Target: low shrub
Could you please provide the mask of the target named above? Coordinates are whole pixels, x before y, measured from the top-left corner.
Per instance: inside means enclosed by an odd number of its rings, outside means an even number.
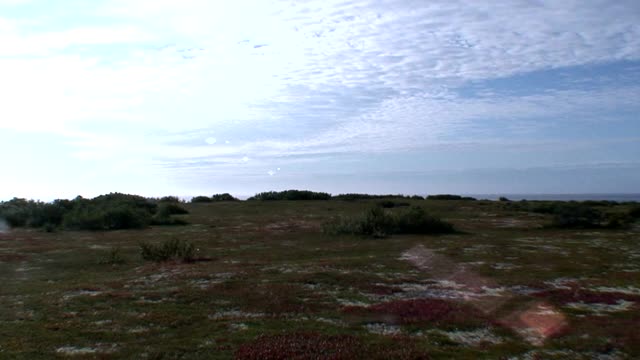
[[[602,213],[598,210],[591,207],[578,203],[573,202],[569,203],[563,203],[554,207],[552,226],[559,228],[595,228],[602,227],[605,219]]]
[[[164,241],[160,244],[156,245],[146,242],[139,243],[142,259],[146,261],[161,262],[172,260],[181,260],[184,262],[193,262],[195,255],[195,246],[188,241],[176,239],[172,239]]]
[[[327,200],[331,199],[331,195],[327,193],[321,192],[316,192],[305,190],[288,190],[279,192],[273,191],[259,193],[247,199],[251,201],[256,200],[266,201],[281,200]]]
[[[111,249],[110,249],[109,253],[103,258],[99,260],[98,264],[113,265],[119,265],[127,263],[125,259],[122,255],[122,251],[119,247],[115,247]]]
[[[377,205],[383,208],[387,208],[402,207],[410,206],[410,204],[406,202],[398,202],[390,200],[385,200],[377,203]]]
[[[354,217],[344,217],[332,222],[323,225],[323,231],[328,234],[337,235],[341,234],[360,235],[378,237],[383,237],[394,234],[438,234],[455,232],[453,225],[433,216],[428,215],[421,207],[415,206],[407,210],[396,213],[386,212],[382,207],[375,207],[370,209],[360,216]]]
[[[176,196],[164,196],[159,199],[159,202],[163,202],[178,203],[183,202]]]
[[[187,214],[190,212],[176,203],[164,203],[159,206],[157,213],[156,214],[156,215],[163,216],[178,215]]]
[[[418,195],[414,195],[410,196],[398,194],[395,195],[391,194],[377,195],[379,194],[366,194],[350,193],[345,194],[341,194],[337,195],[331,197],[331,199],[338,200],[349,201],[364,200],[387,199],[405,199],[420,200],[424,200],[424,198]]]
[[[191,199],[191,203],[207,203],[212,202],[212,199],[210,197],[204,196],[196,196]]]
[[[439,194],[435,195],[428,195],[425,200],[462,200],[475,201],[476,199],[472,197],[464,197],[459,195],[445,194]]]
[[[226,201],[239,201],[239,199],[234,197],[228,193],[224,193],[220,194],[214,194],[211,198],[211,200],[215,202]]]

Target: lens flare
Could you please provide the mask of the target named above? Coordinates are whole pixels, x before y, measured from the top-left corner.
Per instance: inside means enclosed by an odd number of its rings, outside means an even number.
[[[0,234],[4,234],[9,232],[10,230],[9,224],[4,220],[5,219],[0,218]]]

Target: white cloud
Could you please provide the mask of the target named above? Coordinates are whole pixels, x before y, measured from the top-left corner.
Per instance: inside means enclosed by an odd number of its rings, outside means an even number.
[[[527,138],[556,125],[606,119],[617,110],[637,111],[640,87],[610,82],[606,88],[560,90],[553,88],[523,95],[498,95],[488,90],[475,97],[462,97],[458,90],[471,82],[564,67],[640,60],[640,4],[636,1],[572,1],[550,2],[508,1],[473,4],[463,1],[402,2],[398,1],[306,1],[109,0],[83,8],[76,22],[54,16],[14,19],[0,17],[0,128],[63,135],[74,151],[69,155],[79,161],[99,160],[115,165],[126,159],[120,168],[160,171],[154,164],[174,165],[196,159],[210,159],[220,166],[258,173],[258,168],[276,166],[267,159],[347,153],[366,154],[399,151],[415,151],[426,147],[476,143],[480,137],[490,142],[515,136]]]

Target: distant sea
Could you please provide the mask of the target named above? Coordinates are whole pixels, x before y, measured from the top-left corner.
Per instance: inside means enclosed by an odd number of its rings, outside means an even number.
[[[597,194],[465,194],[465,196],[469,196],[480,199],[496,200],[501,197],[505,197],[510,200],[548,200],[571,201],[602,200],[621,202],[640,202],[640,193],[626,194],[611,194],[599,193]]]

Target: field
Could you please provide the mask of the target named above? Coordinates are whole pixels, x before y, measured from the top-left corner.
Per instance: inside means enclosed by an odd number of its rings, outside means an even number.
[[[425,359],[640,359],[640,230],[638,226],[617,230],[549,229],[550,216],[511,210],[500,202],[478,201],[406,200],[454,224],[458,233],[443,235],[397,235],[381,238],[323,234],[321,224],[336,217],[361,213],[377,201],[327,201],[255,201],[184,204],[190,213],[181,217],[190,223],[185,226],[154,226],[143,230],[46,232],[42,230],[16,229],[0,234],[0,358],[15,359],[83,358],[180,359]],[[197,247],[195,262],[149,262],[141,259],[139,242],[158,243],[170,239],[188,240]]]

